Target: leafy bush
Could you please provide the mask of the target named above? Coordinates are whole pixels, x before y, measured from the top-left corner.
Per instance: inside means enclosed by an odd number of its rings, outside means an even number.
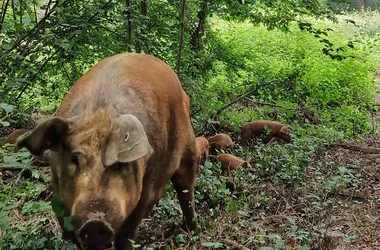
[[[356,37],[354,48],[345,47],[344,42],[355,37],[346,37],[342,31],[331,31],[329,38],[337,47],[341,46],[342,54],[350,56],[343,60],[334,60],[330,57],[322,53],[324,43],[318,43],[313,35],[294,26],[290,27],[290,32],[286,33],[275,30],[269,31],[263,26],[254,27],[248,23],[233,23],[214,18],[212,36],[221,38],[213,41],[219,45],[210,47],[210,67],[205,75],[204,80],[200,82],[202,92],[194,93],[190,90],[190,94],[193,98],[194,109],[207,103],[198,117],[206,117],[210,111],[219,109],[240,95],[250,90],[258,88],[257,92],[253,94],[253,103],[265,103],[254,108],[249,107],[248,114],[244,110],[244,104],[223,115],[222,121],[229,121],[231,125],[237,128],[251,119],[269,118],[269,112],[275,109],[282,120],[292,125],[296,114],[297,106],[301,101],[317,115],[322,125],[341,131],[348,137],[369,131],[369,125],[366,121],[368,109],[371,105],[374,92],[373,72],[376,67],[380,65],[379,60],[372,60],[371,49],[361,45],[365,42]],[[316,22],[317,27],[326,28],[327,24],[322,22]],[[272,102],[272,107],[264,107]],[[239,114],[235,109],[242,110]]]

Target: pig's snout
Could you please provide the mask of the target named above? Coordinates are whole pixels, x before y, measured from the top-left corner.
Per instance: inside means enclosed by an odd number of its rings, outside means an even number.
[[[114,235],[114,231],[107,223],[102,220],[90,220],[85,223],[78,231],[78,237],[80,242],[84,249],[107,249],[112,247],[112,243]]]

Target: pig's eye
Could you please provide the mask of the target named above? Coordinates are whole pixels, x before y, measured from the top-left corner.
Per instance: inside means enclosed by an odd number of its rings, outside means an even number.
[[[79,166],[78,155],[77,154],[72,154],[71,157],[72,164],[73,162],[78,168]]]
[[[130,136],[130,134],[128,131],[124,138],[124,141],[128,141]]]

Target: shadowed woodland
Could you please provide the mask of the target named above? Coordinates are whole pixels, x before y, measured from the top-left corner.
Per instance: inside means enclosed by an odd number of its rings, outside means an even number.
[[[199,230],[189,233],[180,229],[181,211],[173,185],[168,183],[166,194],[140,226],[138,239],[132,245],[137,249],[368,249],[380,249],[380,175],[378,170],[380,149],[379,107],[380,61],[380,2],[375,0],[278,0],[246,1],[180,0],[130,0],[122,1],[100,0],[1,0],[0,5],[0,244],[0,249],[76,249],[73,244],[62,239],[62,233],[52,208],[58,206],[52,198],[50,169],[45,162],[33,157],[24,149],[14,153],[14,144],[18,137],[55,113],[67,91],[89,68],[104,58],[118,53],[131,52],[151,54],[166,62],[177,73],[190,100],[191,121],[197,137],[204,137],[199,147],[205,150],[214,150],[211,137],[221,133],[226,134],[230,141],[210,155],[203,153],[195,188],[195,206],[199,219]],[[259,120],[277,121],[287,127],[286,132],[265,126],[264,134],[276,130],[279,134],[290,133],[291,141],[271,140],[268,144],[265,135],[245,145],[241,131],[246,123]],[[227,161],[226,154],[235,156]],[[69,220],[64,226],[71,227]]]

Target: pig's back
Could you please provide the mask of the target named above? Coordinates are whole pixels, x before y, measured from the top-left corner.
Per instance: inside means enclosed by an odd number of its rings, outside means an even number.
[[[167,143],[169,143],[170,137],[182,140],[187,140],[193,133],[189,116],[189,100],[183,89],[177,76],[171,68],[161,60],[149,55],[131,53],[129,54],[120,54],[110,57],[104,59],[94,66],[76,82],[64,99],[58,112],[58,115],[67,118],[86,113],[90,110],[94,116],[98,110],[105,109],[110,110],[110,118],[118,115],[127,113],[135,115],[143,125],[150,142],[156,150],[161,143],[161,149],[167,148]],[[169,135],[168,130],[173,136]]]

